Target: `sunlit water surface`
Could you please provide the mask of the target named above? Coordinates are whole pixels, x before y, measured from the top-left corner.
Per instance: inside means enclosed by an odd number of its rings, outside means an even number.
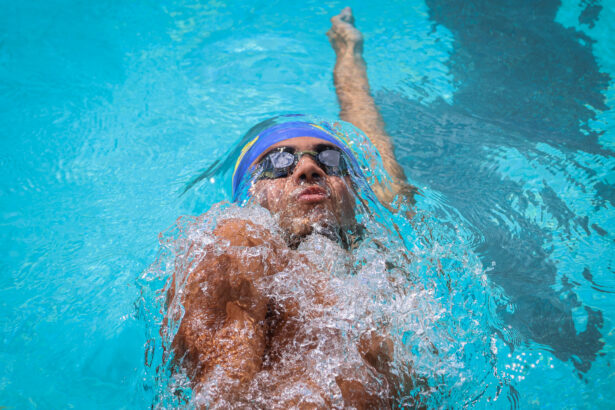
[[[349,278],[334,272],[334,291],[348,303],[328,319],[341,327],[353,313],[364,320],[392,320],[398,363],[411,359],[418,375],[437,388],[430,394],[407,392],[434,407],[608,407],[613,401],[614,318],[615,144],[613,125],[615,51],[612,41],[615,7],[612,1],[464,2],[445,1],[369,3],[209,2],[101,2],[86,4],[68,0],[3,4],[0,35],[1,217],[0,336],[0,406],[20,408],[141,408],[174,403],[178,380],[161,370],[163,338],[158,332],[165,281],[172,270],[161,261],[173,261],[189,226],[206,236],[216,218],[232,211],[266,221],[266,215],[223,205],[194,220],[229,195],[225,182],[213,178],[179,196],[186,183],[228,150],[253,123],[282,112],[307,112],[335,119],[338,109],[332,82],[333,53],[324,34],[330,17],[346,5],[352,6],[366,42],[365,53],[372,88],[409,179],[422,190],[417,205],[420,223],[411,225],[380,208],[370,226],[373,240],[359,247],[348,263],[357,265]],[[335,254],[335,244],[314,237],[299,251]],[[388,244],[389,252],[375,252],[376,242]],[[442,271],[434,267],[434,260],[444,261]],[[388,287],[397,280],[410,287]],[[439,346],[435,354],[425,341]]]

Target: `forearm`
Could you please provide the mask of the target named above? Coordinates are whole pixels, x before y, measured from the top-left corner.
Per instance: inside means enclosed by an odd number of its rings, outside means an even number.
[[[383,203],[388,204],[399,194],[412,202],[416,188],[406,182],[406,177],[402,168],[396,160],[390,136],[386,133],[383,120],[371,94],[366,69],[366,65],[362,55],[363,50],[363,39],[361,34],[354,26],[354,20],[350,8],[346,8],[339,15],[332,18],[332,27],[327,34],[336,53],[336,62],[334,70],[334,82],[340,106],[340,116],[342,120],[352,123],[366,134],[378,151],[382,159],[384,168],[392,178],[391,185],[377,185],[372,188]]]
[[[334,70],[334,81],[336,92],[340,105],[340,117],[344,120],[352,123],[367,133],[380,135],[384,133],[383,126],[383,122],[380,114],[370,93],[370,87],[368,82],[365,62],[361,55],[346,54],[338,56]],[[388,145],[386,141],[381,141],[376,138],[375,144],[379,145],[383,142]]]
[[[340,119],[351,123],[366,133],[381,155],[385,169],[396,182],[405,182],[406,178],[404,172],[395,157],[391,140],[384,128],[384,123],[379,111],[371,94],[366,71],[366,65],[361,55],[340,55],[337,59],[334,71],[334,82],[340,106]]]
[[[406,182],[406,175],[396,159],[390,137],[384,129],[384,122],[370,92],[365,63],[360,55],[338,56],[334,71],[334,82],[340,106],[340,118],[353,124],[364,132],[377,149],[382,159],[384,168],[392,179],[391,187],[379,185],[373,187],[379,199],[385,203],[390,203],[397,195],[401,194],[412,201],[416,188]]]

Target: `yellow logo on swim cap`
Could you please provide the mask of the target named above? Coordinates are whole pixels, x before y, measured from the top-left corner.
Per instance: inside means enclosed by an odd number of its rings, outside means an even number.
[[[258,139],[259,139],[260,135],[259,133],[254,139],[249,142],[243,147],[234,167],[233,176],[233,178],[235,174],[238,166],[245,155],[254,144]]]

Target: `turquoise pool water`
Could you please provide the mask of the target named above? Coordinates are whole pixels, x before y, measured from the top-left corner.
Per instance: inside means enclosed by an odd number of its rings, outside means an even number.
[[[349,4],[365,37],[365,54],[371,86],[409,179],[424,191],[417,206],[456,232],[455,247],[477,258],[492,287],[501,290],[505,301],[496,312],[500,322],[492,328],[498,376],[484,381],[502,383],[500,396],[481,397],[472,407],[607,408],[614,401],[615,235],[614,83],[615,73],[615,4],[611,1],[461,2],[429,0],[424,2],[235,2],[90,2],[51,1],[2,3],[0,43],[1,202],[0,351],[0,406],[19,408],[149,408],[155,395],[144,357],[149,323],[137,315],[142,289],[141,277],[159,252],[158,236],[183,215],[198,215],[229,195],[220,181],[207,181],[180,198],[185,183],[225,152],[254,123],[281,112],[306,112],[334,118],[338,111],[332,80],[334,55],[324,34],[331,16]],[[454,407],[460,402],[443,402],[441,406]]]

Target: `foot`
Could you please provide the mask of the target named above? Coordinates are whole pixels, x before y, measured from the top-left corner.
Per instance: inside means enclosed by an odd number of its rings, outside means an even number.
[[[335,16],[331,20],[332,24],[331,29],[326,33],[338,57],[347,55],[354,56],[361,56],[363,49],[363,38],[361,33],[356,28],[354,25],[354,17],[349,6],[342,10],[340,14]]]

